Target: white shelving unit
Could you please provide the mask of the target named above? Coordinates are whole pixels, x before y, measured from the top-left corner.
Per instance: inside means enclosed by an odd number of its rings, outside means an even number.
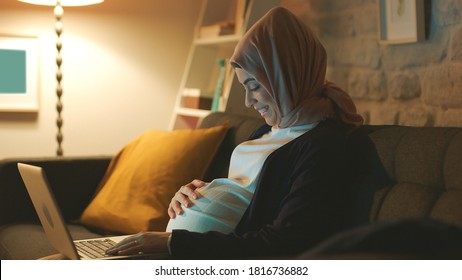
[[[202,6],[198,22],[195,29],[195,37],[191,47],[183,76],[177,96],[173,115],[170,124],[171,130],[176,129],[195,128],[203,117],[210,113],[212,102],[216,88],[220,70],[218,61],[230,58],[234,51],[234,47],[248,28],[271,8],[278,5],[280,1],[272,0],[204,0]],[[225,78],[218,110],[223,111],[228,110],[228,100],[243,92],[242,86],[235,80],[233,72],[228,72]],[[212,36],[200,38],[200,32],[202,27],[232,21],[235,23],[235,28],[232,34]],[[200,100],[198,108],[185,108],[183,100],[185,89],[193,89],[197,92],[200,92]],[[232,110],[236,111],[235,105]],[[244,100],[242,94],[242,104]],[[228,68],[227,71],[233,71]]]

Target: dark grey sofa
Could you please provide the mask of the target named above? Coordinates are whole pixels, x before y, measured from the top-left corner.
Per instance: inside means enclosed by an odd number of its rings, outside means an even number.
[[[307,253],[296,257],[317,258],[345,258],[338,253],[347,253],[348,258],[361,258],[365,256],[375,258],[421,258],[419,254],[408,254],[404,256],[398,252],[391,251],[384,255],[379,252],[361,249],[361,236],[370,236],[369,232],[387,232],[381,235],[375,235],[376,239],[368,242],[393,243],[393,237],[388,238],[387,234],[400,234],[400,224],[404,224],[408,228],[420,220],[429,218],[442,223],[456,237],[452,239],[446,237],[447,232],[420,236],[436,248],[423,249],[426,258],[457,258],[458,249],[462,250],[462,235],[458,238],[458,230],[462,231],[462,128],[441,128],[427,127],[421,128],[398,126],[380,126],[366,125],[350,136],[351,152],[360,171],[354,196],[356,201],[352,217],[352,229],[326,241]],[[72,236],[77,239],[101,236],[78,224],[78,218],[89,202],[111,159],[110,155],[101,157],[55,158],[31,158],[7,159],[0,161],[0,259],[36,259],[56,252],[47,241],[16,167],[18,161],[38,165],[44,168],[64,217],[69,223]],[[207,173],[205,180],[226,176],[230,154],[235,145],[247,139],[251,132],[263,124],[263,119],[222,113],[212,113],[203,120],[200,127],[210,127],[227,121],[231,128],[212,164]],[[445,254],[447,245],[437,246],[442,240],[447,243],[449,239],[456,249],[456,253]],[[390,223],[395,231],[382,231],[380,227],[391,228],[386,225]],[[413,234],[420,235],[421,222],[419,227],[413,227]],[[356,242],[344,242],[352,239]]]

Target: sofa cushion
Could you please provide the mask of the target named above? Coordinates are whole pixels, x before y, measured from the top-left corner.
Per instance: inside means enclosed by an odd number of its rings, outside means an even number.
[[[22,223],[20,224],[14,224],[0,227],[0,259],[4,260],[4,259],[27,260],[37,259],[57,253],[57,251],[49,243],[41,225],[36,223]],[[68,228],[73,239],[79,239],[96,238],[101,236],[86,229],[85,227],[77,225],[68,225]]]
[[[169,218],[167,212],[168,204],[179,187],[197,178],[203,178],[206,170],[229,128],[225,125],[205,129],[166,131],[148,131],[124,147],[114,158],[111,162],[107,172],[94,198],[82,214],[81,222],[90,227],[111,232],[127,234],[136,233],[142,231],[164,231]]]
[[[300,258],[305,259],[317,258],[336,259],[362,259],[371,257],[375,259],[462,259],[462,225],[456,226],[436,220],[424,218],[416,218],[414,219],[404,219],[361,226],[340,233],[319,244],[301,255]]]

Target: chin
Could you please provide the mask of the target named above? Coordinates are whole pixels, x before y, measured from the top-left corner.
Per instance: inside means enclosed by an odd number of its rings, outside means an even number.
[[[270,126],[275,126],[276,124],[277,123],[272,120],[269,120],[265,118],[265,122]]]
[[[271,117],[273,116],[267,114],[266,112],[264,115],[260,115],[265,121],[269,126],[274,126],[278,123],[277,122],[274,117]]]

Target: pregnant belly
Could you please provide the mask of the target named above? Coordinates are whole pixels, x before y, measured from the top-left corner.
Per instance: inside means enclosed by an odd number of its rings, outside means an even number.
[[[167,233],[177,228],[197,232],[217,231],[227,233],[234,231],[235,228],[249,204],[253,194],[235,181],[227,179],[216,179],[205,187],[198,190],[201,195],[199,199],[193,201],[194,205],[189,208],[184,208],[184,214],[178,216],[174,219],[170,219],[166,229]]]

